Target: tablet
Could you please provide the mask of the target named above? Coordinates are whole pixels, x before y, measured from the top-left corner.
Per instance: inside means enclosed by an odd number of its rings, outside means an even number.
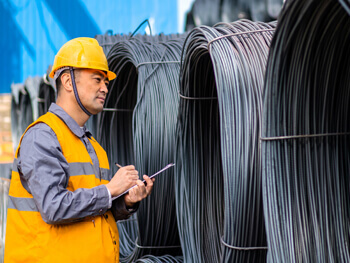
[[[171,167],[175,166],[175,163],[171,163],[167,165],[163,168],[157,172],[150,176],[148,177],[151,178],[152,178],[168,169]],[[129,193],[127,192],[138,185],[134,185],[134,186],[130,188],[124,192],[119,195],[115,197],[112,197],[112,200],[114,200],[127,193]],[[146,183],[146,181],[144,180],[141,182]]]

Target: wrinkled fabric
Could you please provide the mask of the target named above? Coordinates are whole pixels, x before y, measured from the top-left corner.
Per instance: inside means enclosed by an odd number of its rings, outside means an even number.
[[[21,180],[24,187],[29,193],[33,194],[37,206],[43,217],[43,219],[52,224],[74,221],[79,218],[98,214],[100,210],[106,211],[109,208],[110,198],[108,191],[104,185],[90,189],[79,189],[73,193],[67,193],[66,189],[70,172],[69,171],[69,166],[61,150],[55,133],[46,123],[38,123],[27,131],[23,137],[17,160],[17,168],[22,173]],[[49,107],[49,112],[53,113],[63,120],[72,132],[83,141],[93,163],[95,173],[99,175],[99,164],[97,156],[88,138],[91,138],[91,134],[84,124],[82,128],[60,107],[54,103]],[[121,198],[113,202],[113,213],[120,218],[130,214]],[[51,180],[42,180],[48,173],[54,175]],[[84,203],[79,200],[95,200],[93,201]],[[108,170],[108,181],[112,176]]]

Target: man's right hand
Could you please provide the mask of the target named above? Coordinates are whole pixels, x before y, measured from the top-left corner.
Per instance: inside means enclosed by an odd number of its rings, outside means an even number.
[[[133,186],[137,184],[137,182],[139,179],[138,172],[133,165],[129,165],[121,168],[117,171],[111,180],[106,186],[110,192],[112,197],[119,196],[117,195],[121,194]]]

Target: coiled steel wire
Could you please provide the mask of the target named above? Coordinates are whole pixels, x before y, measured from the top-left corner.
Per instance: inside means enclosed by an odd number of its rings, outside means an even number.
[[[212,26],[220,22],[228,22],[235,21],[239,19],[247,19],[255,21],[259,21],[268,22],[277,19],[284,2],[283,0],[197,0],[193,2],[192,9],[188,12],[186,20],[185,30],[188,31],[197,26],[205,25],[208,26]]]
[[[52,83],[49,82],[46,75],[42,77],[37,76],[35,77],[29,77],[25,80],[24,84],[20,83],[11,85],[11,93],[12,97],[11,104],[11,128],[13,145],[15,150],[17,148],[20,138],[29,124],[30,124],[43,114],[46,113],[51,103],[55,101],[56,93],[55,88],[52,87]]]
[[[348,0],[339,0],[340,3],[348,14],[350,15],[350,1]]]
[[[183,262],[183,258],[180,256],[178,256],[174,257],[169,255],[161,256],[155,257],[157,256],[148,255],[143,257],[142,258],[135,261],[137,263],[170,263],[177,262],[181,263]]]
[[[12,97],[11,104],[11,129],[14,151],[17,147],[21,136],[27,127],[31,123],[38,118],[38,95],[39,85],[42,79],[41,77],[28,77],[24,84],[20,83],[11,85],[11,93]]]
[[[157,35],[153,35],[143,34],[137,33],[141,26],[147,22],[151,34],[152,32],[147,19],[141,23],[138,28],[137,27],[133,33],[125,34],[117,34],[113,35],[112,31],[107,31],[105,34],[101,35],[96,35],[95,38],[99,43],[102,47],[104,52],[107,56],[110,50],[117,42],[125,40],[134,39],[138,39],[143,42],[165,42],[172,39],[176,39],[180,37],[182,35],[180,34],[167,34],[161,33]]]
[[[38,100],[38,116],[45,114],[48,110],[51,104],[51,103],[56,101],[56,90],[48,78],[48,74],[45,74],[42,79],[39,85],[38,97],[37,102]]]
[[[140,25],[133,33],[125,34],[117,34],[113,35],[112,31],[108,31],[102,35],[96,35],[95,38],[99,43],[102,47],[105,54],[107,56],[112,47],[117,43],[121,41],[127,41],[131,39],[138,39],[142,42],[157,42],[157,43],[179,38],[182,34],[165,34],[161,33],[155,36],[144,34],[137,33],[141,26],[149,21],[145,19]],[[92,115],[87,123],[87,126],[92,133],[99,137],[100,137],[100,130],[96,130],[100,127],[101,120],[99,119],[101,115]],[[128,112],[132,114],[132,110],[134,106],[135,102],[127,101],[125,105],[126,109],[121,110],[120,112]],[[129,69],[127,65],[126,68],[123,68],[123,72],[121,77],[131,75],[135,76],[136,72],[128,72],[134,70],[133,66]],[[129,151],[120,155],[120,157],[132,155],[133,157],[133,151]],[[132,133],[125,131],[125,133],[118,133],[122,136]],[[120,142],[130,141],[123,138],[120,138]],[[128,82],[134,80],[128,80],[127,84],[131,84],[134,88],[134,84]],[[112,130],[120,128],[114,126]],[[133,159],[127,158],[129,160],[133,163]],[[113,109],[110,115],[113,116]],[[129,107],[130,104],[133,107]],[[121,163],[124,160],[120,160]],[[151,33],[151,27],[150,30]]]
[[[180,100],[177,130],[176,175],[175,179],[178,225],[185,262],[264,262],[266,258],[266,241],[262,208],[260,154],[259,148],[260,120],[262,105],[262,93],[265,68],[270,44],[276,23],[252,22],[248,20],[241,20],[230,24],[221,23],[211,27],[203,26],[193,29],[188,35],[183,50],[180,78]]]
[[[350,116],[349,112],[350,90],[350,22],[349,1],[323,0],[296,0],[287,2],[281,14],[271,47],[267,65],[262,136],[263,186],[264,209],[268,246],[268,262],[350,262],[349,244],[350,194],[350,139]]]
[[[32,116],[32,112],[31,108],[24,111],[24,109],[27,105],[31,107],[29,95],[28,94],[23,83],[15,83],[11,85],[11,131],[14,153],[17,147],[21,136],[25,130],[28,125],[33,121]],[[23,113],[29,113],[31,118],[31,119],[26,118]]]
[[[177,39],[161,42],[155,37],[151,42],[144,42],[138,38],[132,38],[118,41],[109,51],[108,56],[109,68],[117,74],[117,78],[111,82],[104,110],[98,118],[98,139],[107,152],[111,163],[117,162],[123,165],[134,164],[140,175],[146,174],[150,175],[159,170],[169,163],[174,162],[175,131],[178,105],[178,79],[180,67],[179,61],[184,39],[183,35]],[[171,168],[157,177],[151,196],[141,202],[137,215],[130,219],[118,223],[118,228],[120,232],[120,253],[122,262],[129,262],[140,258],[145,255],[159,256],[168,254],[176,256],[182,255],[177,229],[174,190],[174,169]],[[159,257],[167,260],[155,262],[178,262],[178,257],[168,256]],[[113,173],[118,168],[112,167]]]

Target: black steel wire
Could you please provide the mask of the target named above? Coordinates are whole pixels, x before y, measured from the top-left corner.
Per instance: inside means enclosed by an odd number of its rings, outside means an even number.
[[[183,36],[176,38],[162,42],[156,35],[146,42],[137,37],[118,41],[109,51],[108,56],[109,68],[117,74],[117,78],[111,82],[110,88],[105,107],[109,109],[120,109],[124,111],[104,111],[98,118],[98,139],[107,151],[111,163],[117,162],[123,165],[134,164],[139,171],[140,175],[153,173],[174,161],[175,130],[178,102],[178,80],[180,65],[179,61],[184,39]],[[117,223],[120,234],[120,246],[121,262],[131,262],[149,254],[149,257],[170,254],[166,257],[162,256],[169,261],[158,261],[161,262],[175,262],[168,259],[177,260],[169,255],[177,256],[182,254],[178,235],[176,219],[174,189],[174,170],[170,169],[157,177],[151,196],[141,202],[137,215],[130,220]],[[112,167],[114,173],[116,168]]]
[[[350,154],[349,136],[350,128],[349,100],[350,96],[350,18],[345,1],[327,0],[323,1],[295,0],[288,1],[281,14],[278,26],[271,45],[267,66],[264,100],[264,110],[262,136],[263,186],[264,209],[268,246],[268,262],[350,262],[349,248],[350,190]],[[272,137],[277,139],[268,140]]]
[[[21,136],[24,132],[28,125],[38,118],[38,95],[39,85],[42,79],[43,78],[37,77],[28,77],[23,84],[11,84],[11,129],[14,151],[17,147]]]
[[[158,257],[150,255],[149,255],[142,257],[142,258],[135,261],[137,263],[170,263],[177,262],[181,263],[183,262],[183,258],[179,256],[175,257],[174,257],[170,255],[158,256]]]
[[[18,145],[21,136],[25,130],[27,126],[31,123],[32,120],[26,120],[26,118],[23,118],[22,113],[22,105],[28,104],[29,100],[30,100],[26,90],[25,89],[24,84],[21,83],[11,84],[11,131],[12,139],[14,150],[15,151]]]
[[[254,21],[270,22],[277,19],[284,2],[283,0],[208,0],[197,0],[193,2],[192,9],[188,12],[186,20],[185,31],[191,31],[194,27],[203,25],[212,26],[220,22],[231,22],[240,19],[248,19]]]
[[[45,74],[42,79],[39,86],[38,99],[38,107],[39,117],[47,112],[51,104],[51,103],[56,101],[56,91],[47,78],[49,77]]]
[[[120,41],[127,40],[132,39],[130,38],[136,39],[134,38],[138,39],[143,42],[165,42],[169,40],[178,38],[182,35],[180,34],[167,34],[161,33],[157,35],[154,36],[140,33],[136,34],[137,30],[136,29],[133,33],[125,34],[119,34],[111,35],[110,31],[105,33],[106,34],[100,35],[96,35],[95,37],[96,39],[102,47],[106,56],[107,56],[109,52],[113,45]],[[149,20],[144,20],[146,21],[142,22],[140,26],[144,23]]]
[[[180,101],[177,132],[176,177],[176,197],[179,231],[185,262],[264,262],[266,258],[266,241],[262,208],[260,156],[259,146],[260,122],[265,67],[270,43],[276,23],[256,23],[246,20],[229,23],[220,23],[213,27],[202,26],[194,29],[190,32],[184,45],[182,58],[180,94],[182,98]]]
[[[348,0],[339,0],[340,3],[348,14],[350,15],[350,1]]]

